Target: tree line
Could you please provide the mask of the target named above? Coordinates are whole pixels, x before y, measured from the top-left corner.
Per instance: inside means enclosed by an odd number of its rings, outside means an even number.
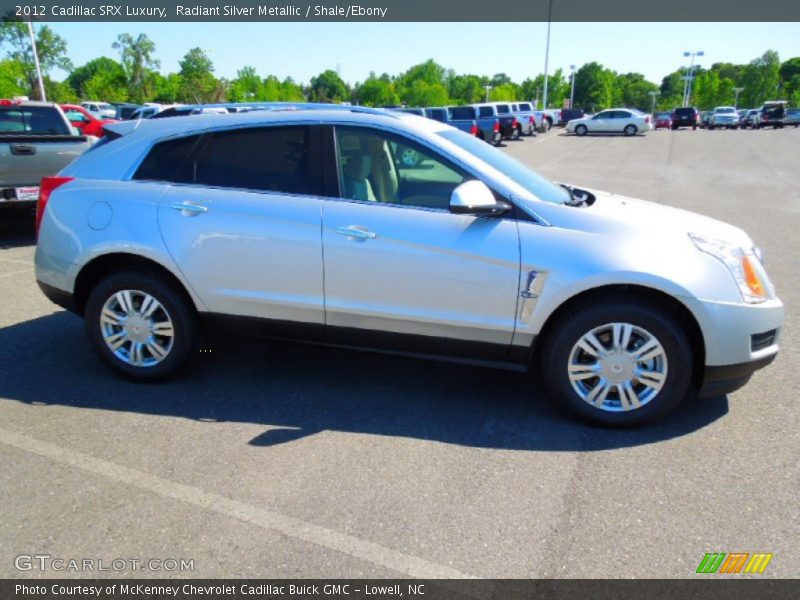
[[[482,102],[488,96],[491,101],[523,100],[542,100],[544,85],[544,74],[516,83],[505,72],[491,76],[457,73],[431,60],[415,65],[398,75],[372,73],[363,81],[350,85],[334,70],[325,70],[303,85],[288,77],[282,80],[273,75],[261,76],[253,66],[243,66],[233,79],[216,77],[213,62],[200,47],[191,48],[179,63],[179,72],[162,74],[156,54],[156,44],[145,35],[120,34],[112,46],[118,58],[102,56],[76,68],[68,57],[66,41],[46,25],[37,28],[36,41],[47,99],[63,103],[91,99],[113,102],[211,103],[215,102],[282,101],[343,102],[370,106],[404,105],[413,106],[437,106]],[[769,50],[747,64],[715,63],[709,68],[696,67],[692,84],[692,105],[702,108],[734,104],[739,87],[738,106],[756,107],[766,100],[785,99],[800,106],[800,56],[781,62],[777,52]],[[596,62],[588,62],[574,72],[574,106],[593,112],[615,106],[668,110],[682,104],[686,70],[679,69],[665,76],[659,84],[648,81],[641,73],[618,73]],[[19,96],[38,97],[37,77],[26,23],[6,22],[0,25],[0,48],[4,53],[0,66],[0,98]],[[548,107],[562,107],[572,92],[572,74],[558,69],[548,77]],[[64,81],[56,81],[49,75],[56,68],[70,73]]]

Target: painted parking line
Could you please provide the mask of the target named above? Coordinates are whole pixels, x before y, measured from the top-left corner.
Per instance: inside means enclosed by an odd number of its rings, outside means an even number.
[[[28,269],[24,269],[7,273],[0,274],[0,278],[8,277],[20,274],[32,272],[34,268],[26,268]]]
[[[176,482],[35,439],[31,437],[0,428],[0,443],[47,458],[53,462],[74,467],[119,483],[131,486],[208,510],[300,540],[328,548],[348,555],[404,574],[412,578],[431,579],[463,579],[475,577],[449,567],[430,562],[424,559],[388,548],[381,545],[292,517],[244,503],[230,498]]]

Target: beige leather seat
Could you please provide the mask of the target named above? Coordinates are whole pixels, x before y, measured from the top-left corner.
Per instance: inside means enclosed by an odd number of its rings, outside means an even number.
[[[376,201],[376,197],[368,177],[372,169],[372,162],[370,157],[362,153],[357,153],[348,157],[343,169],[343,192],[345,197],[351,199],[367,201]]]

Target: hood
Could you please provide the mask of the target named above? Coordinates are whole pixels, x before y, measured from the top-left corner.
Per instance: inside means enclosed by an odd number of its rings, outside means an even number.
[[[749,249],[753,246],[752,240],[742,229],[721,221],[689,211],[639,199],[581,187],[595,195],[596,201],[589,207],[567,207],[582,215],[578,219],[583,222],[578,227],[605,233],[635,235],[650,238],[685,236],[690,233],[721,240]]]

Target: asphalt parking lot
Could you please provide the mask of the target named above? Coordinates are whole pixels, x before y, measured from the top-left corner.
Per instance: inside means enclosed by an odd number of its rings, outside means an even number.
[[[29,220],[12,219],[0,228],[0,577],[92,576],[191,577],[692,577],[705,552],[769,552],[775,555],[762,577],[800,577],[800,440],[798,324],[800,291],[796,257],[800,256],[800,130],[694,131],[684,129],[628,138],[610,136],[578,138],[557,132],[507,144],[505,150],[553,179],[639,197],[700,212],[744,227],[764,249],[767,267],[787,308],[781,355],[734,395],[684,404],[662,423],[636,431],[610,431],[583,425],[562,414],[527,376],[508,372],[288,344],[232,340],[215,341],[183,378],[163,385],[138,385],[117,379],[92,353],[80,320],[49,303],[36,288],[32,273],[33,235]],[[136,570],[75,573],[16,569],[15,556],[36,554],[79,559],[193,559],[192,572]]]

